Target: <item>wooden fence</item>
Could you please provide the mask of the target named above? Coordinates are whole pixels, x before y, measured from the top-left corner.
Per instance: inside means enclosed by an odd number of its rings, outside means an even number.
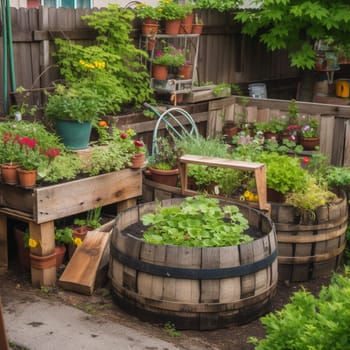
[[[331,164],[341,166],[350,166],[350,106],[344,106],[312,103],[306,102],[297,102],[297,107],[300,115],[318,116],[320,123],[320,151],[329,157]],[[213,136],[221,134],[222,127],[225,120],[234,120],[238,112],[242,111],[242,97],[234,96],[201,103],[185,107],[195,121],[202,136]],[[283,115],[288,115],[288,107],[291,101],[285,100],[261,99],[247,98],[248,102],[245,107],[247,111],[247,122],[263,121],[267,121],[274,117],[280,117]],[[115,119],[115,123],[122,128],[133,128],[143,138],[147,145],[151,145],[152,141],[152,135],[156,121],[147,119],[138,113],[134,115],[122,116]],[[165,125],[161,125],[164,133],[166,132]]]
[[[295,97],[300,74],[298,70],[291,68],[285,51],[272,53],[266,51],[265,47],[256,40],[249,38],[241,34],[240,26],[233,21],[233,14],[202,10],[197,12],[204,23],[204,31],[200,38],[197,75],[200,82],[227,83],[241,84],[246,87],[249,82],[263,82],[267,83],[268,97],[288,99]],[[54,39],[58,37],[69,39],[85,45],[92,43],[97,34],[82,21],[81,16],[97,10],[84,9],[52,8],[42,7],[38,9],[15,8],[11,9],[16,86],[22,86],[26,89],[38,89],[47,87],[60,76],[52,56],[55,50]],[[140,29],[140,23],[135,21],[132,35],[137,46],[139,41]],[[42,95],[36,90],[36,94],[33,98],[35,103],[40,103]],[[0,63],[3,64],[3,50],[1,46],[0,51]],[[3,84],[0,85],[1,105],[3,94]],[[1,70],[0,77],[3,83],[3,73]]]

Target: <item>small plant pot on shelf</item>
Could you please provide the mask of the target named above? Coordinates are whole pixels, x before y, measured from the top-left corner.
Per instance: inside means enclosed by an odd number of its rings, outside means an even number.
[[[18,178],[17,169],[19,166],[19,164],[17,163],[3,163],[5,164],[1,164],[1,173],[2,181],[7,184],[14,185],[16,185],[18,182]]]
[[[181,25],[181,19],[176,19],[172,20],[166,20],[165,23],[165,34],[170,35],[174,35],[179,34],[180,29]]]
[[[23,187],[27,188],[31,188],[35,186],[36,184],[37,175],[37,171],[36,169],[32,170],[27,170],[19,168],[17,169],[19,185],[20,184]]]
[[[168,72],[169,70],[168,66],[156,64],[153,64],[152,67],[152,77],[157,80],[166,80],[168,76]]]
[[[191,34],[192,32],[192,24],[194,16],[194,14],[192,13],[190,13],[183,19],[181,21],[179,33],[182,34]]]
[[[305,138],[301,137],[299,143],[300,141],[300,145],[302,145],[305,150],[313,150],[320,145],[320,141],[318,137]]]
[[[157,34],[159,27],[159,25],[157,24],[147,24],[143,23],[142,26],[142,34],[145,35],[152,35]]]
[[[156,169],[149,166],[148,170],[150,171],[151,175],[151,180],[159,183],[174,187],[177,185],[178,177],[179,173],[179,169],[165,170]]]
[[[201,34],[203,30],[203,24],[194,24],[196,23],[192,24],[192,34]]]
[[[143,168],[143,167],[145,163],[146,156],[145,153],[136,153],[131,159],[131,163],[132,163],[130,167],[134,169],[136,169]]]

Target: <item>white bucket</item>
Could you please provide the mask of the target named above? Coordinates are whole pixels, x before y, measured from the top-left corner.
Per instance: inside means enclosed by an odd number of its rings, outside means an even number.
[[[255,83],[253,84],[249,84],[248,87],[249,92],[249,96],[255,98],[267,98],[266,84],[262,83]]]

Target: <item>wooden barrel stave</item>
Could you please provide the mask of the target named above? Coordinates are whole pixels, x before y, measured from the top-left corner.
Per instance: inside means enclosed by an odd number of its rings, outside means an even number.
[[[332,205],[319,207],[316,211],[316,219],[305,223],[301,225],[298,222],[299,218],[294,208],[281,204],[272,204],[271,216],[276,225],[279,253],[279,280],[303,281],[331,274],[340,265],[343,252],[345,248],[345,235],[348,223],[348,207],[346,197],[344,193],[337,203]],[[281,218],[274,216],[281,214]]]
[[[236,247],[208,248],[191,248],[151,245],[136,238],[124,234],[123,230],[135,220],[141,217],[140,213],[149,212],[150,207],[144,205],[137,209],[138,214],[128,212],[119,214],[128,218],[117,218],[112,240],[111,249],[112,255],[109,274],[112,281],[112,293],[117,303],[129,310],[134,310],[140,318],[147,315],[147,319],[154,319],[160,321],[161,316],[166,321],[173,320],[178,329],[211,329],[224,327],[230,324],[250,321],[268,310],[270,304],[270,300],[275,292],[277,281],[277,258],[257,271],[244,275],[225,278],[194,279],[184,278],[175,278],[171,276],[159,276],[143,271],[139,271],[128,263],[117,261],[113,252],[120,251],[129,258],[139,258],[143,263],[166,267],[170,266],[186,269],[193,268],[201,271],[240,267],[245,264],[250,264],[272,255],[276,248],[276,235],[271,221],[261,213],[251,208],[245,208],[245,214],[258,228],[263,229],[262,238],[258,239],[253,242]],[[166,205],[178,204],[182,199],[175,198],[168,201]]]

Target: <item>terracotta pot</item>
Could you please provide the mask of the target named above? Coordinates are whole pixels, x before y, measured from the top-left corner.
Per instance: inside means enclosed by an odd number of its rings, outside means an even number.
[[[165,21],[165,34],[172,35],[174,35],[179,34],[181,23],[181,19],[176,19],[174,20],[169,20]]]
[[[143,18],[142,24],[158,24],[158,20],[150,18],[145,18],[144,20]]]
[[[1,164],[1,170],[2,180],[4,183],[14,185],[18,183],[18,180],[17,169],[19,166],[19,164],[17,163],[3,163],[5,164]]]
[[[223,127],[223,131],[222,129],[223,135],[227,136],[226,137],[226,141],[230,142],[232,141],[232,137],[236,135],[239,131],[239,127],[232,122],[233,123],[226,123]]]
[[[192,13],[190,13],[183,19],[181,21],[179,33],[182,34],[191,34],[192,32],[192,25],[194,14]]]
[[[178,67],[178,77],[183,80],[190,79],[191,79],[192,75],[192,71],[193,65],[191,64],[185,64]]]
[[[175,187],[177,184],[179,169],[165,170],[163,170],[157,169],[150,167],[148,168],[151,173],[151,179],[156,182],[170,186],[171,186]]]
[[[19,184],[24,187],[29,188],[34,187],[36,183],[37,174],[37,170],[26,170],[19,168],[17,168],[18,177],[19,181]]]
[[[131,159],[132,165],[130,167],[135,169],[140,168],[142,168],[144,166],[146,155],[145,157],[145,153],[136,153]]]
[[[315,148],[315,147],[319,146],[320,141],[318,137],[314,137],[312,138],[300,138],[300,143],[306,151],[307,150],[314,150]]]
[[[54,251],[53,253],[45,256],[41,256],[35,255],[30,253],[30,259],[31,267],[34,268],[42,270],[40,269],[46,269],[52,267],[56,267],[56,254]]]
[[[55,247],[56,261],[56,267],[59,267],[63,265],[65,255],[66,251],[67,250],[65,245],[64,244]]]
[[[161,80],[166,80],[168,75],[168,67],[163,65],[154,64],[152,67],[152,76],[154,79]]]
[[[142,34],[145,35],[152,35],[157,34],[159,27],[159,25],[157,24],[142,24]]]
[[[203,29],[203,24],[194,24],[196,23],[192,24],[192,34],[201,34]]]

